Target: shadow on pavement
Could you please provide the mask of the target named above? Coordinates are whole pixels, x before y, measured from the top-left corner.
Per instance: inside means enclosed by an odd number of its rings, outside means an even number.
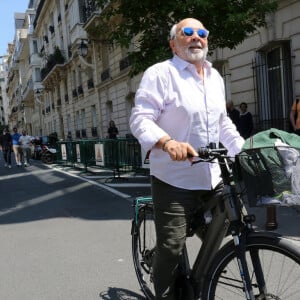
[[[132,214],[131,206],[129,202],[107,191],[74,177],[56,171],[44,165],[38,161],[32,161],[32,165],[26,168],[13,166],[10,170],[0,165],[0,189],[2,194],[0,204],[0,224],[26,222],[50,218],[65,217],[71,217],[95,220],[120,219],[130,219]]]
[[[99,294],[99,298],[105,300],[143,300],[146,298],[131,291],[124,289],[119,288],[115,288],[109,287],[108,290]]]

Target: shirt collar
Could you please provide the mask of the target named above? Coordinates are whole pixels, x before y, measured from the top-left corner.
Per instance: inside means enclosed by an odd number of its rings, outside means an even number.
[[[172,61],[180,70],[183,70],[189,66],[191,66],[195,68],[195,66],[187,61],[182,59],[178,55],[174,54]],[[209,61],[205,60],[203,66],[203,68],[205,68],[209,70],[212,68],[212,65]]]

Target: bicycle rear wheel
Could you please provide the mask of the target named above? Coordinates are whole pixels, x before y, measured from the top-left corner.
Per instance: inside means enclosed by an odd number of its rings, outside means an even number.
[[[300,250],[294,243],[284,238],[272,236],[250,236],[247,241],[246,252],[246,258],[252,285],[254,291],[255,299],[260,299],[269,300],[274,299],[279,300],[283,299],[287,300],[298,300],[300,293]],[[233,242],[230,242],[221,249],[214,260],[210,269],[211,271],[204,287],[201,299],[205,300],[220,299],[231,300],[246,299],[235,253]],[[250,256],[251,251],[254,256],[259,257],[265,282],[267,294],[264,296],[260,295],[256,278],[253,266],[253,261]]]
[[[134,266],[139,283],[141,288],[147,299],[155,299],[154,293],[154,289],[152,279],[152,263],[154,252],[155,252],[156,238],[155,228],[153,218],[153,209],[151,204],[147,204],[141,206],[138,211],[137,220],[133,221],[132,236],[132,251]]]

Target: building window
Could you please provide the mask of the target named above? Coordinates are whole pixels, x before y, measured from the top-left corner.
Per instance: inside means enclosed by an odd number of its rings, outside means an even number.
[[[71,132],[71,116],[69,113],[67,116],[67,129],[68,133]]]
[[[76,89],[77,87],[76,72],[74,69],[72,72],[72,83],[73,89]]]
[[[94,88],[93,72],[93,69],[92,68],[88,68],[88,79],[87,83],[88,89]]]
[[[34,69],[35,73],[35,82],[41,82],[41,69],[40,68],[36,68]]]
[[[82,109],[81,112],[81,128],[84,129],[86,128],[86,120],[85,113],[85,109]]]
[[[97,119],[96,106],[94,105],[92,106],[91,107],[91,115],[92,123],[92,127],[97,127]]]
[[[271,127],[283,130],[289,130],[289,113],[293,100],[293,90],[291,66],[290,42],[284,42],[274,46],[273,43],[272,48],[257,52],[256,58],[253,63],[253,67],[255,80],[255,86],[257,101],[258,124],[259,130],[263,130],[271,128]]]
[[[79,86],[82,85],[82,71],[80,66],[78,66],[78,84]]]
[[[53,123],[53,132],[57,132],[57,122],[54,118]],[[50,131],[50,133],[51,133],[51,132]]]
[[[104,81],[110,78],[110,74],[109,69],[104,70],[101,74],[101,81]]]
[[[218,71],[222,77],[224,82],[225,88],[225,97],[226,101],[230,101],[231,99],[231,75],[229,71],[228,61],[219,60],[213,63],[214,66]]]
[[[97,135],[97,119],[96,106],[94,105],[92,106],[91,107],[91,116],[92,126],[91,131],[92,137],[97,137],[98,133]]]
[[[106,108],[108,119],[113,119],[112,117],[113,109],[113,105],[111,100],[108,100],[106,103]]]
[[[119,61],[119,67],[120,71],[121,71],[129,67],[130,65],[129,57],[127,56],[125,57]]]
[[[80,127],[81,123],[80,117],[80,113],[78,110],[76,113],[76,122],[75,120],[76,124],[75,122],[76,126],[76,138],[80,138],[80,131],[81,127],[80,129],[81,125]]]
[[[134,107],[135,92],[130,91],[126,96],[125,98],[126,100],[126,110],[128,115],[130,115],[131,112],[133,107]]]
[[[37,54],[38,52],[38,44],[37,40],[33,40],[32,44],[33,42],[33,53]]]

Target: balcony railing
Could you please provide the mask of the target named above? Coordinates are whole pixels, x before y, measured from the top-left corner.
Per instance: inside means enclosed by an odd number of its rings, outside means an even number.
[[[65,60],[65,58],[64,51],[61,50],[57,47],[54,52],[53,54],[50,54],[47,60],[46,66],[42,69],[41,70],[41,75],[43,81],[45,78],[57,64],[64,64]]]

